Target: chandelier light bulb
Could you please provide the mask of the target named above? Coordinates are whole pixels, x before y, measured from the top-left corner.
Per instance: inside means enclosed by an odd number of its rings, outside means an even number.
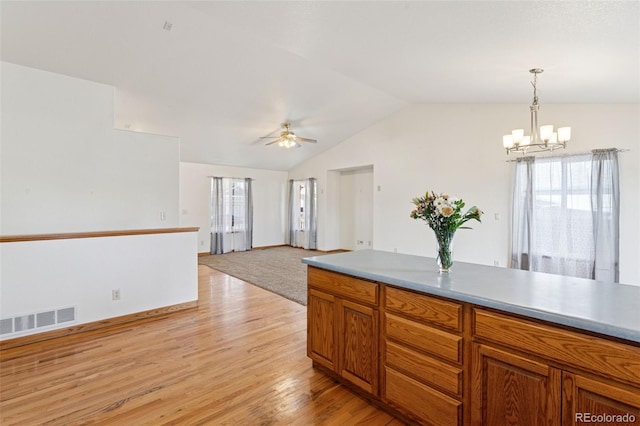
[[[516,129],[512,131],[513,141],[516,144],[520,144],[521,141],[524,135],[524,129]]]
[[[544,125],[540,127],[540,137],[543,141],[547,141],[550,140],[551,136],[553,133],[553,125]]]
[[[507,148],[511,148],[514,146],[513,137],[510,133],[509,135],[504,135],[503,138],[503,147],[509,149]]]
[[[523,136],[522,140],[520,144],[520,145],[525,146],[526,146],[530,145],[531,141],[531,136]]]
[[[562,143],[569,141],[571,137],[571,127],[562,127],[557,129],[558,141]]]

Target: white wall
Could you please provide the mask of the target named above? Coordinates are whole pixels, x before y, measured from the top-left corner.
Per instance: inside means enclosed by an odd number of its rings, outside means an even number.
[[[109,86],[2,62],[1,67],[1,212],[0,234],[11,235],[177,227],[179,222],[179,142],[178,138],[113,130],[114,89]],[[1,244],[0,306],[2,318],[70,306],[78,307],[78,324],[197,300],[197,241],[195,232],[188,233],[10,243]],[[111,301],[111,290],[120,288],[123,298],[117,302]]]
[[[355,135],[344,142],[291,170],[289,177],[295,179],[313,176],[318,177],[319,193],[319,248],[325,250],[337,249],[340,242],[334,238],[336,224],[330,218],[336,202],[332,192],[335,186],[334,170],[374,164],[374,189],[374,211],[373,228],[375,249],[435,257],[436,243],[431,230],[424,223],[410,219],[411,199],[427,190],[434,190],[463,198],[469,206],[476,205],[485,212],[482,224],[470,223],[474,230],[462,230],[455,235],[454,254],[456,260],[491,265],[497,260],[500,266],[506,266],[509,256],[511,193],[513,164],[504,161],[515,156],[507,157],[502,146],[502,136],[515,128],[529,127],[529,109],[527,104],[429,104],[408,107]],[[640,229],[637,218],[640,207],[640,128],[639,124],[640,106],[636,104],[609,105],[609,104],[541,105],[540,122],[572,126],[572,140],[566,152],[585,152],[595,148],[618,147],[632,150],[620,155],[621,181],[621,283],[640,284]]]
[[[287,172],[182,162],[180,166],[180,226],[190,227],[195,226],[200,228],[198,235],[198,252],[210,252],[210,214],[211,176],[244,178],[248,177],[253,179],[252,188],[254,209],[253,222],[254,229],[253,238],[253,247],[259,247],[281,245],[285,243],[287,184]]]
[[[158,234],[6,243],[0,244],[0,254],[2,258],[0,311],[3,318],[39,313],[60,308],[75,307],[77,312],[76,322],[30,330],[0,336],[0,340],[136,313],[198,300],[197,279],[196,232]],[[112,292],[115,288],[120,290],[121,300],[112,301]]]
[[[1,67],[1,94],[2,114],[1,143],[1,215],[0,232],[4,235],[168,227],[178,226],[179,139],[172,137],[153,135],[113,129],[114,87],[2,62]],[[163,211],[166,219],[160,219]]]

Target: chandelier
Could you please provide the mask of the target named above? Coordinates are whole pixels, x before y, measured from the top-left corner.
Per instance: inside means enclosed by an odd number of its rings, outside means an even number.
[[[530,107],[531,117],[531,126],[530,135],[524,135],[524,129],[515,129],[509,134],[503,136],[503,146],[506,150],[508,154],[512,152],[525,154],[533,152],[538,152],[553,151],[560,148],[565,148],[571,136],[571,127],[559,127],[555,133],[553,129],[553,125],[545,125],[538,127],[538,113],[539,107],[537,93],[537,80],[538,74],[542,73],[544,69],[535,68],[528,71],[534,75],[533,86],[533,102]]]

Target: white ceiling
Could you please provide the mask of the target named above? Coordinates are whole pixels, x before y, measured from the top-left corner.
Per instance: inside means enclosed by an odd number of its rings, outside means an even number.
[[[531,103],[530,67],[545,68],[537,86],[541,103],[640,103],[640,1],[351,1],[245,2],[241,1],[37,2],[1,1],[1,59],[6,61],[112,85],[117,88],[115,126],[181,137],[181,159],[185,161],[284,170],[340,142],[411,103]],[[318,144],[290,150],[265,145],[258,137],[276,133],[283,121],[291,121],[297,135],[320,140]],[[162,29],[166,20],[172,24],[171,32]]]

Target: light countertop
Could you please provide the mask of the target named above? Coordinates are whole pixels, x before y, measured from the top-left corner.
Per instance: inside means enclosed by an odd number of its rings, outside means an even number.
[[[304,258],[302,262],[309,265],[362,278],[487,307],[628,340],[640,343],[640,287],[550,274],[458,262],[454,262],[451,274],[439,274],[436,259],[403,254],[372,250],[357,251]]]

